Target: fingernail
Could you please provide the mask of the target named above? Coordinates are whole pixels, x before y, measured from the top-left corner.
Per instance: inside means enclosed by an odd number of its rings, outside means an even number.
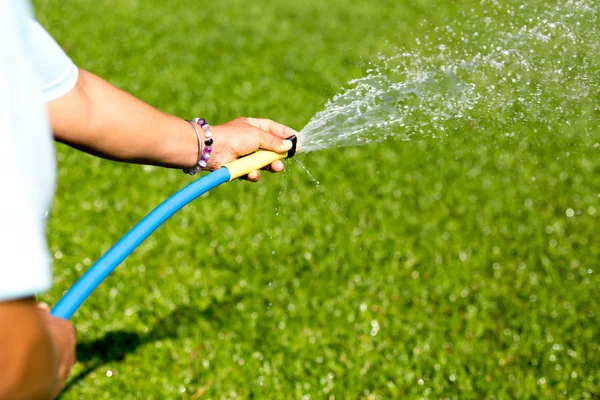
[[[293,145],[292,141],[288,140],[283,140],[282,143],[284,147],[285,150],[289,150],[291,149]]]

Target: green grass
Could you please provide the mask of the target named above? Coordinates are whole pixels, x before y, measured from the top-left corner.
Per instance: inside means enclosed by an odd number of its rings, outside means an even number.
[[[410,141],[389,141],[358,148],[332,149],[298,158],[319,183],[315,183],[293,159],[283,175],[265,176],[257,186],[244,182],[229,183],[200,198],[170,219],[115,271],[74,316],[79,338],[78,361],[63,399],[90,398],[209,398],[432,398],[471,399],[598,398],[600,394],[599,270],[600,164],[597,84],[587,97],[534,112],[538,115],[564,112],[571,119],[548,126],[540,122],[506,123],[507,112],[480,109],[477,121],[461,121],[442,138],[416,137]],[[224,122],[239,115],[266,116],[300,129],[350,79],[362,76],[367,62],[396,48],[417,50],[416,37],[443,41],[435,27],[484,19],[482,9],[441,0],[417,1],[257,1],[224,0],[219,2],[82,0],[63,2],[35,1],[38,16],[77,63],[161,109],[185,117],[202,116],[212,122]],[[88,267],[153,207],[191,180],[179,171],[111,163],[57,145],[59,183],[47,234],[55,261],[55,287],[40,298],[53,304]],[[590,76],[599,78],[600,55],[594,51],[584,54]],[[464,32],[486,30],[482,26],[463,25]],[[557,64],[562,56],[549,54],[548,62]],[[582,50],[598,49],[597,40]],[[503,16],[485,14],[499,23]]]

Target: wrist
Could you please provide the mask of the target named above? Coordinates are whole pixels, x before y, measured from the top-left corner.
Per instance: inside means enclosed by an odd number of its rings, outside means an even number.
[[[179,131],[178,156],[178,161],[174,166],[175,168],[182,169],[186,169],[193,168],[197,163],[199,157],[198,138],[193,128],[187,120],[178,118]],[[201,132],[200,128],[197,129]]]
[[[152,142],[151,147],[145,152],[152,155],[143,163],[176,169],[189,168],[196,163],[198,155],[198,140],[194,131],[188,122],[181,118],[169,115],[169,123],[161,128],[163,133],[156,140]]]
[[[197,140],[197,159],[194,166],[190,168],[184,168],[183,171],[191,176],[203,170],[209,169],[209,162],[211,158],[213,140],[213,136],[210,125],[202,118],[196,118],[187,121],[193,129]]]

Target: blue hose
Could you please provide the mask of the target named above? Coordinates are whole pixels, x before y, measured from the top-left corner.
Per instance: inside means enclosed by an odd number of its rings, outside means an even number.
[[[171,216],[190,202],[206,192],[230,180],[230,173],[227,168],[222,167],[188,185],[164,201],[137,224],[96,262],[71,288],[59,301],[51,312],[52,316],[69,319],[96,287],[142,242],[159,226]]]

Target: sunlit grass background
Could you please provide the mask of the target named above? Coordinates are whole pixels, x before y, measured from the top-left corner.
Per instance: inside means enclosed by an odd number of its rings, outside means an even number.
[[[385,399],[390,398],[597,398],[600,394],[600,330],[598,325],[600,181],[599,130],[588,136],[568,125],[551,131],[526,126],[510,138],[492,124],[466,125],[443,138],[415,137],[410,141],[389,141],[364,147],[327,150],[290,160],[283,175],[265,175],[258,185],[237,181],[216,189],[176,214],[119,267],[73,317],[79,338],[78,363],[62,399],[153,398],[337,398]],[[270,117],[300,130],[350,79],[360,77],[379,52],[417,49],[417,37],[435,36],[435,27],[460,19],[466,5],[442,0],[403,2],[395,0],[211,1],[34,1],[39,19],[78,64],[164,111],[184,117],[201,116],[216,124],[241,115]],[[55,287],[40,298],[53,304],[90,265],[153,207],[192,180],[180,171],[112,163],[57,145],[59,183],[47,235],[55,262]],[[587,55],[598,65],[598,53]],[[494,121],[493,112],[480,118]]]

